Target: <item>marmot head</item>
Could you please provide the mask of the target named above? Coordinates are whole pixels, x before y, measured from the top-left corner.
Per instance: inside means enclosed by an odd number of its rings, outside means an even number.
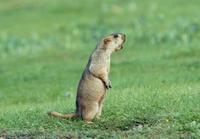
[[[119,33],[114,33],[110,35],[103,38],[100,44],[101,44],[100,47],[101,45],[101,49],[103,49],[107,51],[114,52],[112,51],[117,51],[123,49],[123,45],[125,41],[126,37],[125,34]]]

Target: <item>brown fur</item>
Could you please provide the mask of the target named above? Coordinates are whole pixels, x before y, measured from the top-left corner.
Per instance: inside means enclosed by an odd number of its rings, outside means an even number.
[[[89,123],[96,117],[98,118],[101,116],[102,106],[103,100],[107,89],[111,88],[111,82],[108,77],[110,69],[110,56],[112,52],[119,50],[123,48],[122,44],[123,44],[125,40],[125,36],[126,35],[118,33],[120,34],[112,34],[102,39],[97,46],[93,52],[90,57],[87,65],[83,73],[78,85],[76,101],[76,112],[73,114],[61,114],[57,112],[49,112],[48,114],[52,116],[64,119],[76,118],[80,117],[85,121]]]

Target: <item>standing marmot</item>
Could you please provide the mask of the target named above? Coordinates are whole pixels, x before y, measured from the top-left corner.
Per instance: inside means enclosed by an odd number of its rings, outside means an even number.
[[[125,41],[125,35],[120,33],[116,33],[103,38],[97,45],[97,46],[91,55],[84,71],[80,80],[77,91],[76,104],[76,112],[73,114],[61,114],[57,112],[49,112],[48,114],[52,116],[65,119],[72,118],[76,118],[80,117],[85,121],[89,123],[90,122],[96,117],[98,118],[101,114],[102,108],[102,103],[107,89],[111,88],[111,82],[108,77],[110,68],[110,57],[112,52],[119,50],[123,48],[123,44]]]

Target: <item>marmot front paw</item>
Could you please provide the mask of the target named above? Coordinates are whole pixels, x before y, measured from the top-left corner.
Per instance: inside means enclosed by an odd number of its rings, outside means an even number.
[[[106,90],[107,89],[113,88],[112,87],[112,85],[110,80],[107,80],[109,81],[105,83]]]

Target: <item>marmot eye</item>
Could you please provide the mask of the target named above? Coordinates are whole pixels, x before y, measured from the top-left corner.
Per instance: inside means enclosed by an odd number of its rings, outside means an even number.
[[[114,34],[113,36],[114,38],[118,38],[118,34]]]

